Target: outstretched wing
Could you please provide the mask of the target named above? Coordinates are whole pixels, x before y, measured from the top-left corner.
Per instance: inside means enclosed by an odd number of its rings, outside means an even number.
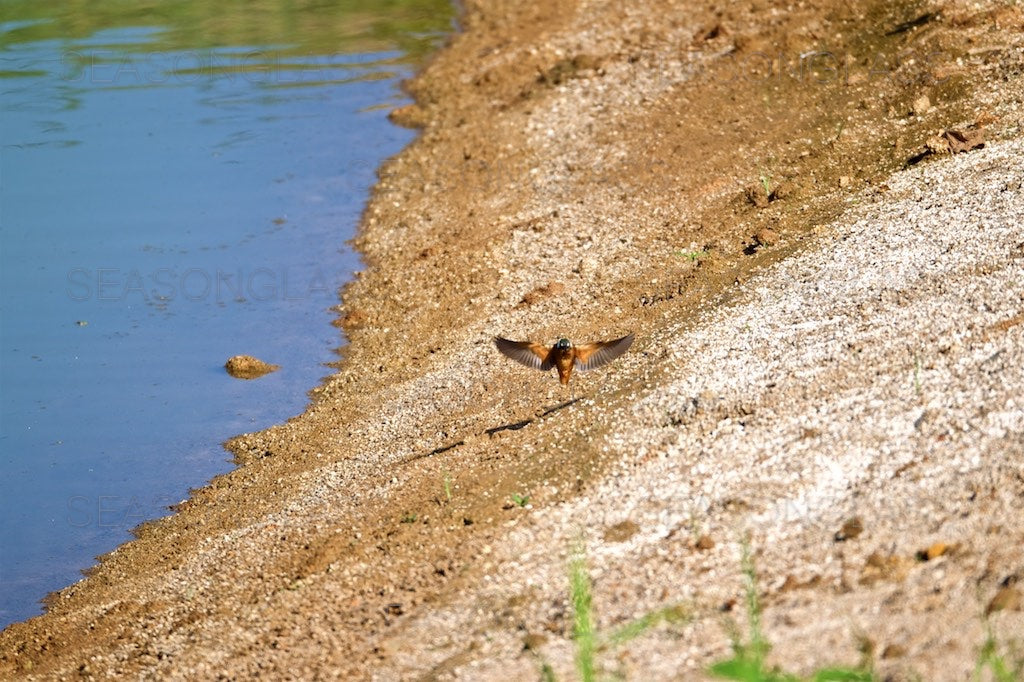
[[[549,349],[540,344],[523,341],[514,341],[500,337],[495,337],[495,345],[500,352],[507,357],[526,366],[545,371],[550,370],[553,366],[549,359]]]
[[[580,370],[591,370],[602,366],[624,354],[634,341],[634,334],[630,334],[624,337],[609,341],[603,341],[580,345],[575,348],[576,353],[575,364]]]

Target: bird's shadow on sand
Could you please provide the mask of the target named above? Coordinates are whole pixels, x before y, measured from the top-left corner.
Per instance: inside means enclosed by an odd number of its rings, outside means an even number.
[[[510,430],[519,430],[539,419],[549,416],[551,414],[566,408],[580,401],[580,398],[575,398],[559,404],[545,410],[536,417],[491,428],[484,430],[488,436],[492,436],[500,432]]]
[[[516,431],[526,427],[535,421],[542,419],[554,413],[569,407],[582,399],[575,398],[546,409],[535,417],[519,421],[504,424],[486,429],[484,433],[490,437],[504,431]],[[434,456],[454,449],[464,444],[465,440],[460,441],[443,446],[427,452],[412,456],[400,462],[404,464],[417,460]]]

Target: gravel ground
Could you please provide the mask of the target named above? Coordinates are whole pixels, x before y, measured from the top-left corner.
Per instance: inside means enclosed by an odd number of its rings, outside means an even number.
[[[409,86],[417,101],[392,116],[424,129],[417,142],[383,167],[357,240],[368,267],[343,293],[339,322],[348,340],[337,372],[316,389],[303,416],[230,442],[239,464],[102,560],[90,577],[52,596],[47,614],[0,632],[0,677],[16,679],[538,679],[545,663],[562,679],[573,679],[572,617],[567,577],[571,545],[584,541],[598,627],[603,633],[664,608],[677,616],[624,645],[598,651],[600,669],[632,679],[701,679],[707,666],[730,655],[730,623],[746,622],[742,543],[752,551],[771,662],[804,675],[826,664],[868,662],[887,680],[969,680],[985,637],[985,613],[1001,646],[1021,649],[1024,527],[1022,135],[1024,104],[1024,8],[1001,1],[744,3],[469,0],[461,32]],[[554,378],[511,363],[494,350],[493,335],[542,341],[610,339],[632,331],[637,339],[631,351],[604,369],[574,377],[575,403]],[[751,70],[779,55],[769,79]],[[828,61],[793,72],[809,53]]]
[[[759,570],[775,578],[760,583],[767,637],[776,645],[774,659],[805,675],[825,660],[855,664],[866,641],[884,657],[878,672],[908,679],[969,679],[985,634],[981,612],[1002,586],[1019,580],[1024,569],[1024,477],[1024,204],[1022,197],[1024,143],[1016,141],[891,177],[887,191],[819,230],[813,246],[753,277],[731,305],[709,306],[697,320],[667,326],[643,345],[661,366],[656,388],[629,391],[599,446],[617,462],[601,483],[569,503],[536,511],[491,554],[492,569],[461,599],[402,628],[391,640],[408,650],[381,679],[411,679],[466,648],[465,633],[479,633],[472,659],[454,670],[456,679],[506,679],[536,675],[537,665],[523,649],[524,635],[544,632],[543,606],[566,598],[550,588],[565,582],[566,551],[578,533],[586,539],[600,625],[609,629],[662,607],[742,603],[741,538],[749,537]],[[711,618],[699,625],[661,629],[608,658],[610,667],[632,679],[695,679],[710,661],[726,657],[721,624]],[[571,678],[572,650],[564,636],[535,647],[563,678]],[[511,608],[530,632],[488,627],[498,604],[513,604],[527,594],[533,608]],[[993,617],[993,625],[1008,638],[1024,633],[1024,616],[1018,611]],[[863,528],[858,537],[837,543],[834,536],[854,516]],[[916,556],[941,542],[949,549],[928,561]],[[627,528],[625,539],[607,542],[613,528]],[[694,545],[703,536],[715,545],[703,550]],[[644,360],[634,360],[624,371],[638,371]]]

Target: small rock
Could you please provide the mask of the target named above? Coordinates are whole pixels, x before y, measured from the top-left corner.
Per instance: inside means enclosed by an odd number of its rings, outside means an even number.
[[[769,196],[769,200],[772,201],[781,200],[793,196],[797,189],[797,185],[793,182],[788,180],[783,180],[776,185],[772,190]]]
[[[852,183],[852,178],[849,176],[841,176],[839,179],[839,188],[845,188],[849,187]]]
[[[917,558],[921,561],[930,561],[945,555],[950,554],[954,551],[955,547],[945,543],[937,542],[922,550],[917,553]]]
[[[360,308],[345,309],[344,315],[340,319],[339,323],[342,328],[352,329],[357,328],[365,324],[368,318],[367,314]]]
[[[770,197],[764,186],[760,184],[755,184],[748,187],[745,191],[745,195],[748,201],[756,207],[759,208],[764,208],[768,206],[770,201]]]
[[[623,542],[628,540],[638,532],[641,528],[634,521],[626,520],[608,527],[605,531],[603,537],[606,542]]]
[[[926,140],[925,145],[925,154],[940,154],[949,153],[949,143],[943,135],[935,135]]]
[[[715,547],[715,543],[709,535],[705,534],[700,536],[694,544],[695,548],[704,551],[709,550]]]
[[[985,147],[985,134],[984,129],[976,127],[969,127],[962,130],[954,129],[947,130],[941,134],[931,137],[926,141],[924,151],[917,155],[921,157],[937,154],[958,154]]]
[[[555,86],[560,85],[577,76],[577,72],[579,68],[573,59],[566,58],[558,61],[548,70],[537,76],[537,83],[547,86]]]
[[[882,580],[893,582],[900,582],[905,579],[914,562],[911,558],[883,554],[876,551],[867,557],[860,578],[861,584],[870,585]]]
[[[693,44],[697,45],[701,43],[707,42],[728,34],[728,33],[724,26],[720,23],[716,23],[697,32],[693,39]]]
[[[230,358],[225,364],[225,368],[230,375],[236,378],[244,379],[248,380],[258,378],[268,373],[278,370],[280,366],[270,364],[251,356],[245,355],[238,355]]]
[[[533,633],[524,637],[523,642],[523,650],[537,651],[546,643],[547,639],[544,635]]]
[[[399,107],[391,111],[388,116],[389,120],[393,123],[400,126],[410,128],[424,128],[428,120],[427,112],[422,107],[414,103]]]
[[[985,147],[985,134],[983,129],[977,127],[973,128],[969,128],[962,130],[951,129],[944,132],[943,136],[947,141],[950,153],[954,154],[961,153]]]
[[[989,603],[986,609],[986,614],[989,615],[997,611],[1007,611],[1011,610],[1018,611],[1022,610],[1024,603],[1021,593],[1016,587],[1011,586],[1001,587]]]
[[[754,235],[754,240],[757,245],[765,247],[769,247],[777,243],[779,236],[775,231],[769,228],[763,228]]]
[[[821,576],[815,575],[805,581],[801,581],[791,574],[788,574],[782,585],[779,589],[780,592],[789,592],[798,589],[807,589],[816,587],[820,585],[822,581]]]
[[[927,95],[922,95],[913,101],[911,113],[912,115],[921,116],[928,112],[931,108],[931,102]]]
[[[906,649],[902,645],[896,644],[889,644],[883,649],[881,656],[883,659],[900,658],[906,655]]]
[[[782,585],[778,591],[783,593],[793,591],[799,587],[799,582],[792,574],[788,574]]]
[[[859,517],[852,517],[845,521],[840,529],[834,534],[834,542],[843,542],[847,540],[856,538],[864,531],[863,523]]]
[[[598,262],[596,258],[588,255],[581,258],[574,271],[579,274],[585,276],[595,273],[598,269]]]
[[[545,299],[553,297],[564,293],[566,288],[564,284],[560,282],[554,281],[526,293],[516,307],[531,306]]]
[[[598,57],[591,55],[581,54],[575,56],[572,61],[577,71],[597,71],[601,66],[601,61]]]

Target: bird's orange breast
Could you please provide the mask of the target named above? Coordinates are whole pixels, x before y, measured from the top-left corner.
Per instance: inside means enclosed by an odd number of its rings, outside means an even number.
[[[557,370],[561,385],[567,385],[569,381],[574,365],[574,352],[572,348],[564,350],[553,348],[551,351],[551,359]]]

